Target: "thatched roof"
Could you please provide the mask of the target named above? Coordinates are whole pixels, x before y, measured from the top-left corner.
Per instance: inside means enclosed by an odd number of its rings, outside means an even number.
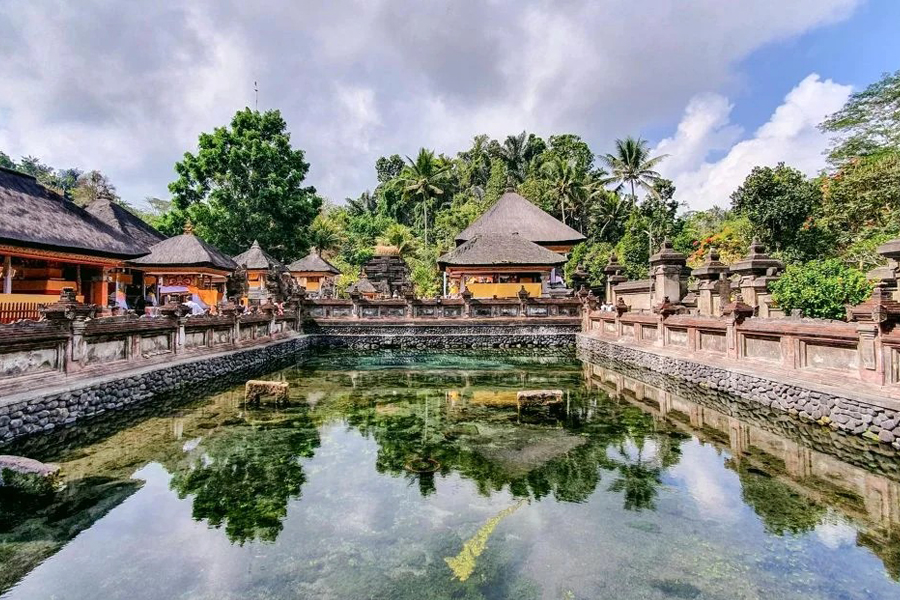
[[[147,248],[167,238],[165,236],[121,205],[101,196],[86,206],[85,210],[117,231],[127,236]]]
[[[356,282],[355,282],[348,287],[348,293],[357,292],[364,294],[371,294],[378,293],[379,290],[366,277],[362,277]]]
[[[150,254],[129,262],[139,267],[206,267],[228,271],[232,271],[239,266],[229,257],[193,233],[192,229],[189,224],[185,229],[185,233],[165,240],[151,247]]]
[[[473,223],[456,237],[457,244],[467,241],[480,234],[517,234],[529,241],[546,245],[574,245],[586,239],[583,235],[559,221],[517,193],[508,191],[489,209]]]
[[[245,252],[233,257],[234,262],[239,265],[245,265],[247,269],[256,270],[268,270],[271,266],[280,270],[284,268],[281,262],[272,257],[261,248],[258,242],[255,239],[250,248]]]
[[[341,273],[336,267],[313,251],[306,256],[293,262],[288,266],[288,270],[293,273],[296,272],[316,272],[331,273],[337,275]]]
[[[59,194],[44,187],[32,176],[12,170],[0,167],[0,243],[12,245],[61,251],[115,258],[129,258],[141,256],[148,252],[147,247],[121,233]]]
[[[547,249],[517,234],[512,235],[494,234],[479,234],[437,259],[439,266],[554,266],[566,263],[566,257]]]

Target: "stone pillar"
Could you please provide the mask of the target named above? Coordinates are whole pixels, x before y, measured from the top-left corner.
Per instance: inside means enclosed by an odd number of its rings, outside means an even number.
[[[7,255],[4,259],[3,274],[3,285],[2,292],[5,294],[12,294],[12,273],[11,256]]]
[[[765,247],[754,238],[750,246],[748,254],[745,258],[731,265],[730,271],[739,277],[738,286],[744,302],[754,309],[754,314],[759,314],[761,297],[768,295],[768,284],[777,279],[778,274],[783,270],[784,266],[782,262],[768,256],[765,252]],[[768,316],[765,309],[763,309],[763,316]]]
[[[686,256],[674,250],[671,241],[666,238],[663,242],[659,251],[650,258],[651,274],[655,281],[653,296],[650,305],[655,306],[663,303],[667,297],[671,304],[680,304],[681,300],[687,293],[687,283],[690,272],[686,266]]]
[[[360,292],[355,290],[349,293],[352,304],[352,316],[355,318],[359,318],[361,315],[361,302],[362,296]]]
[[[607,264],[603,271],[606,275],[606,286],[604,302],[608,304],[616,304],[615,291],[615,286],[629,279],[624,274],[624,267],[618,263],[617,254],[611,253]]]
[[[847,308],[847,317],[849,321],[857,323],[859,362],[859,373],[862,380],[884,385],[895,383],[891,354],[892,350],[882,345],[880,336],[885,332],[890,331],[900,319],[900,302],[894,300],[888,282],[880,281],[876,286],[869,299],[861,304]]]
[[[886,242],[877,248],[877,252],[888,260],[886,264],[872,270],[867,273],[867,278],[882,284],[882,287],[892,299],[900,301],[900,291],[898,291],[898,275],[900,272],[900,238]]]
[[[728,266],[721,262],[719,253],[716,248],[711,247],[703,265],[693,270],[692,275],[698,280],[697,287],[697,307],[700,315],[709,316],[721,316],[721,306],[727,303],[730,299],[723,302],[718,306],[716,302],[716,290],[720,277],[728,275],[729,270]]]
[[[471,300],[472,302],[472,294],[466,287],[461,294],[462,298],[464,302],[463,312],[462,317],[471,317],[472,315]]]
[[[42,307],[41,312],[42,316],[57,325],[61,329],[69,332],[69,338],[60,350],[62,354],[61,370],[67,373],[81,369],[85,347],[84,336],[86,319],[95,317],[99,310],[98,306],[77,302],[74,288],[62,288],[58,302]]]

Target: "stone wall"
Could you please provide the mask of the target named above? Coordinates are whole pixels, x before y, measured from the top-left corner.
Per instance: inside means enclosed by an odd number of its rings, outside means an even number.
[[[356,349],[405,348],[425,349],[498,348],[574,348],[576,335],[581,327],[577,320],[564,320],[560,322],[536,325],[508,322],[463,322],[422,324],[346,323],[322,321],[304,329],[320,336],[322,344],[332,347]]]
[[[896,409],[897,402],[890,400],[863,399],[851,393],[832,393],[815,390],[800,383],[780,379],[777,375],[755,376],[736,372],[725,368],[656,353],[650,348],[643,348],[607,341],[590,335],[578,334],[577,339],[578,347],[584,358],[590,361],[613,360],[659,373],[757,403],[773,410],[785,413],[807,422],[815,422],[836,431],[891,444],[900,450],[900,410]]]

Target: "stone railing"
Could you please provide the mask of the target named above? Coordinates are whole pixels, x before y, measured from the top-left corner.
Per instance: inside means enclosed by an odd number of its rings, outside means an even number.
[[[723,358],[757,367],[783,369],[817,375],[837,381],[849,379],[884,386],[900,383],[900,332],[871,320],[861,319],[851,322],[796,318],[768,318],[752,317],[752,308],[737,302],[725,307],[726,316],[717,317],[682,314],[666,314],[665,310],[655,313],[592,310],[584,316],[584,330],[592,334],[613,341],[670,349],[688,356],[704,356],[709,359]]]
[[[534,319],[555,318],[580,319],[582,314],[582,300],[575,298],[534,298],[523,294],[519,298],[476,299],[468,295],[458,298],[444,298],[422,299],[409,297],[378,300],[370,300],[355,296],[348,300],[324,299],[305,299],[301,305],[303,315],[314,320],[351,319],[367,319],[424,320],[481,318]]]
[[[128,315],[96,318],[96,307],[82,304],[65,297],[65,292],[60,301],[45,308],[43,320],[0,325],[0,384],[46,378],[54,373],[67,374],[113,368],[117,365],[138,366],[142,363],[173,359],[185,353],[226,350],[280,338],[300,329],[299,311],[286,309],[281,315],[271,304],[258,311],[240,314],[235,310],[226,309],[219,315],[189,315],[181,305],[162,306],[158,316]]]

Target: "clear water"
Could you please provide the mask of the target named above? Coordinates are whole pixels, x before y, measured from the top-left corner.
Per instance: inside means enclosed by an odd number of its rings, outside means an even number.
[[[54,497],[38,500],[6,495],[0,498],[0,587],[4,599],[307,598],[614,598],[900,598],[900,487],[892,471],[848,464],[799,442],[682,399],[664,419],[658,413],[658,390],[623,376],[617,380],[620,394],[604,392],[618,376],[614,370],[585,367],[572,357],[532,357],[505,355],[331,355],[268,376],[291,383],[291,406],[244,408],[239,387],[124,422],[100,422],[17,450],[62,465],[67,487]],[[517,390],[561,389],[560,404],[517,409]]]

